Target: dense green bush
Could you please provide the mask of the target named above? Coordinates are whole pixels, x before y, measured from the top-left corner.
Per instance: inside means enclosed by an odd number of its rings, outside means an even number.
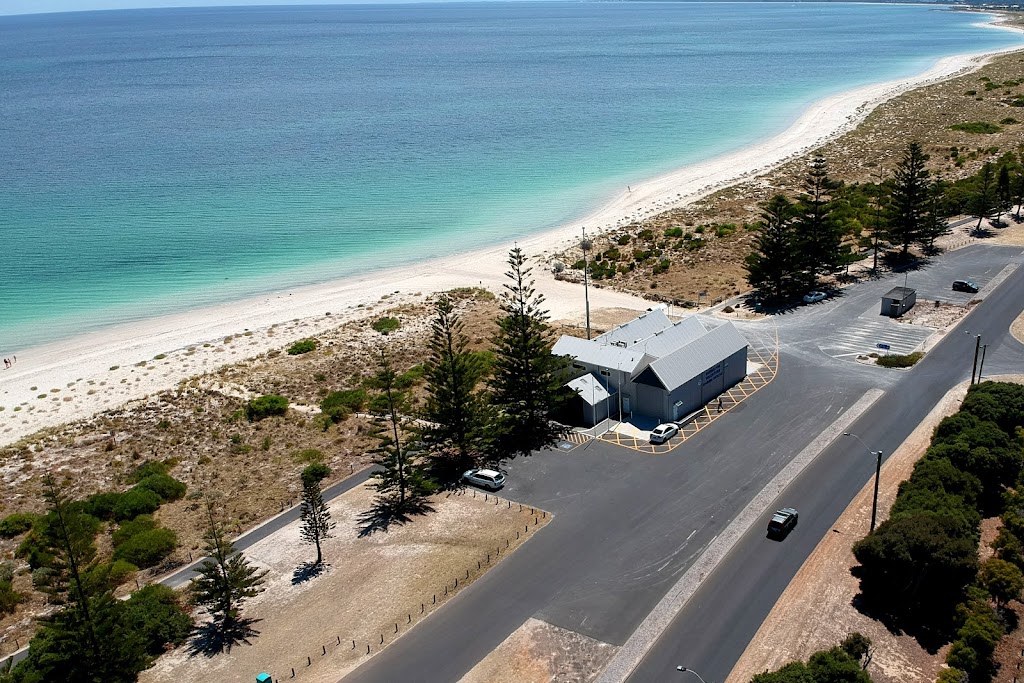
[[[775,672],[766,672],[753,676],[750,683],[871,683],[871,679],[860,663],[871,647],[871,640],[858,633],[853,633],[846,638],[841,645],[813,653],[807,663],[799,662],[791,662]]]
[[[318,344],[316,340],[312,339],[304,339],[293,343],[287,350],[288,355],[299,355],[311,352],[316,349]]]
[[[161,501],[160,497],[152,491],[146,489],[132,488],[126,492],[118,499],[113,512],[114,519],[120,522],[130,520],[140,515],[153,513],[159,508]]]
[[[135,488],[150,490],[158,495],[162,502],[174,501],[179,499],[185,495],[187,488],[184,483],[166,474],[154,474],[144,478],[137,484]]]
[[[914,365],[924,357],[923,352],[918,351],[908,354],[892,354],[880,356],[876,359],[876,363],[880,366],[888,368],[903,368],[910,367]]]
[[[148,568],[157,564],[174,550],[177,544],[176,534],[170,529],[160,527],[146,531],[143,531],[132,536],[119,545],[115,550],[113,556],[114,560],[123,560],[135,565],[140,568]]]
[[[664,230],[664,236],[678,238],[683,236],[683,229],[680,227],[672,227]]]
[[[163,653],[167,644],[177,646],[184,643],[192,629],[192,619],[184,610],[178,596],[172,589],[160,584],[150,584],[133,593],[124,605],[125,612],[124,617],[129,628],[143,639],[146,652],[154,657]]]
[[[251,422],[259,421],[267,417],[277,415],[284,415],[287,411],[289,403],[288,399],[282,396],[276,395],[264,395],[249,401],[246,405],[245,411],[248,419]]]
[[[371,326],[374,330],[383,335],[387,335],[392,332],[397,331],[401,326],[400,322],[397,318],[386,316],[373,322]]]
[[[116,531],[112,534],[112,542],[115,548],[119,546],[137,534],[156,529],[158,525],[153,516],[149,514],[142,514],[128,521],[123,522]]]
[[[118,586],[124,583],[133,577],[137,572],[139,568],[133,564],[127,561],[118,559],[112,562],[109,567],[108,574],[108,580],[111,586]]]
[[[988,122],[966,122],[964,123],[959,123],[949,126],[950,129],[965,132],[977,134],[993,134],[1001,132],[1002,128],[998,125]]]
[[[105,492],[91,495],[85,501],[85,509],[87,513],[99,519],[107,521],[113,519],[114,514],[114,510],[122,494],[115,492]]]
[[[333,392],[327,395],[320,403],[321,411],[335,423],[343,422],[351,414],[363,409],[367,401],[367,392],[363,389],[354,389]]]
[[[0,520],[0,537],[7,538],[13,538],[28,531],[40,516],[30,513],[14,513]]]
[[[147,460],[133,470],[131,480],[136,483],[140,482],[147,477],[154,475],[165,475],[169,473],[170,469],[167,463],[157,460]]]

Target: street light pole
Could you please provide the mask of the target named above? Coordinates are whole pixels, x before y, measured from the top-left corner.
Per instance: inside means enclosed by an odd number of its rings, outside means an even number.
[[[870,450],[860,437],[855,434],[848,432],[844,432],[844,436],[851,436],[861,443],[870,454],[876,456],[876,471],[874,483],[874,488],[870,532],[874,532],[876,525],[880,475],[881,459],[884,452],[880,450],[876,451]]]
[[[976,346],[974,354],[974,359],[972,367],[972,372],[971,385],[975,384],[975,378],[978,361],[978,357],[980,346],[980,342],[981,336],[979,333],[976,337]]]
[[[982,376],[983,366],[988,344],[983,344],[981,351],[981,358],[978,370],[977,382],[980,384],[982,380]]]
[[[590,245],[587,239],[584,226],[583,226],[582,231],[583,238],[581,244],[584,259],[584,284],[587,340],[591,340],[591,327],[588,282],[588,263],[587,252]]]
[[[687,672],[691,673],[697,677],[702,683],[706,683],[702,677],[698,673],[693,670],[683,666],[677,666],[676,669],[681,672]]]

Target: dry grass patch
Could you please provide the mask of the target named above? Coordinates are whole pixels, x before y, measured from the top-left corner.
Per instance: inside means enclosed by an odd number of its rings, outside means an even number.
[[[246,616],[262,620],[255,626],[261,633],[250,646],[240,645],[217,657],[190,656],[184,647],[164,656],[139,678],[142,683],[160,683],[185,680],[249,683],[264,670],[276,679],[289,679],[294,666],[297,680],[313,683],[333,683],[366,659],[369,645],[371,657],[431,614],[459,590],[473,582],[551,519],[545,512],[534,525],[535,515],[516,504],[471,490],[459,495],[441,495],[432,500],[436,511],[381,533],[360,537],[361,517],[372,506],[373,490],[361,485],[331,502],[332,517],[337,523],[336,536],[324,544],[324,557],[330,566],[324,574],[298,584],[292,581],[297,567],[316,556],[313,549],[299,540],[297,521],[247,550],[245,555],[259,568],[269,570],[266,591],[248,604]]]

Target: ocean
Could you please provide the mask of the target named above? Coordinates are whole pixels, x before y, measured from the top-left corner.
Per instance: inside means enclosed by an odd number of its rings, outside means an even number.
[[[983,15],[954,12],[933,5],[667,2],[489,2],[468,3],[136,10],[0,17],[0,354],[130,320],[352,275],[515,239],[586,215],[630,184],[739,148],[782,131],[811,103],[830,94],[923,71],[939,57],[1024,43],[1022,35],[979,26]]]

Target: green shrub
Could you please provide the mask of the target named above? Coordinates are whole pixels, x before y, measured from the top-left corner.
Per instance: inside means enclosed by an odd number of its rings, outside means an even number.
[[[682,237],[683,233],[683,228],[679,227],[666,228],[663,233],[665,237],[672,237],[677,238]]]
[[[1006,117],[1000,120],[1000,124],[1007,125],[1011,125],[1019,123],[1019,121],[1012,117]]]
[[[925,354],[919,351],[904,355],[898,354],[892,354],[878,357],[876,363],[882,367],[893,368],[903,368],[910,367],[917,363]]]
[[[245,409],[247,418],[251,422],[259,421],[267,417],[275,415],[284,415],[287,411],[289,403],[288,399],[282,396],[276,395],[264,395],[249,401],[246,405]]]
[[[171,468],[166,463],[158,460],[147,460],[134,469],[132,473],[131,481],[137,483],[149,476],[167,474]]]
[[[142,514],[150,514],[159,508],[161,500],[157,494],[147,489],[133,488],[121,495],[114,508],[113,513],[114,519],[120,522],[130,520]]]
[[[160,527],[136,534],[118,546],[115,550],[113,556],[114,560],[124,560],[141,568],[145,568],[154,566],[171,553],[177,545],[177,538],[175,532],[167,528]]]
[[[394,387],[400,390],[408,389],[417,383],[421,381],[425,373],[426,369],[423,364],[417,364],[405,372],[397,376],[394,381]]]
[[[330,418],[333,422],[338,423],[344,420],[351,414],[363,409],[367,401],[367,392],[363,389],[354,389],[333,392],[329,394],[320,402],[321,411]]]
[[[959,123],[949,126],[950,129],[975,134],[993,134],[1001,132],[1002,128],[994,123],[986,122],[967,122],[963,123]]]
[[[161,502],[165,502],[177,500],[184,496],[187,489],[186,485],[182,482],[166,474],[154,474],[143,479],[135,486],[138,488],[149,490],[157,494],[160,498]]]
[[[85,500],[86,510],[87,513],[99,519],[108,521],[114,518],[114,510],[122,494],[115,492],[105,492],[91,495]]]
[[[372,323],[371,327],[380,334],[385,335],[398,330],[401,326],[400,322],[397,318],[385,316]]]
[[[126,626],[134,633],[142,638],[147,653],[155,657],[163,653],[167,644],[176,646],[184,643],[192,629],[192,619],[185,611],[175,591],[161,584],[150,584],[133,593],[124,604],[124,618]]]
[[[121,585],[132,578],[138,571],[139,568],[133,564],[124,560],[116,560],[109,566],[108,577],[108,581],[112,587]]]
[[[643,240],[651,240],[654,238],[654,234],[652,230],[648,229],[644,229],[639,231],[636,238]]]
[[[299,463],[321,463],[324,459],[323,453],[317,449],[304,449],[293,454],[293,459]]]
[[[0,520],[0,537],[7,538],[13,538],[28,531],[40,516],[30,513],[14,513]]]
[[[627,234],[623,234],[616,239],[616,243],[621,246],[629,244],[631,237]]]
[[[0,581],[0,616],[6,615],[14,612],[18,604],[24,599],[22,595],[14,590],[11,581]]]
[[[117,530],[112,534],[112,542],[115,548],[119,546],[137,534],[155,529],[159,526],[151,514],[143,514],[121,524]]]
[[[300,355],[314,351],[317,347],[318,342],[313,339],[304,339],[296,342],[287,349],[287,353],[290,355]]]
[[[654,267],[652,271],[652,275],[657,275],[668,271],[671,264],[670,260],[666,259],[661,259]]]
[[[13,581],[14,573],[14,568],[12,563],[8,562],[0,562],[0,582],[9,582]]]

